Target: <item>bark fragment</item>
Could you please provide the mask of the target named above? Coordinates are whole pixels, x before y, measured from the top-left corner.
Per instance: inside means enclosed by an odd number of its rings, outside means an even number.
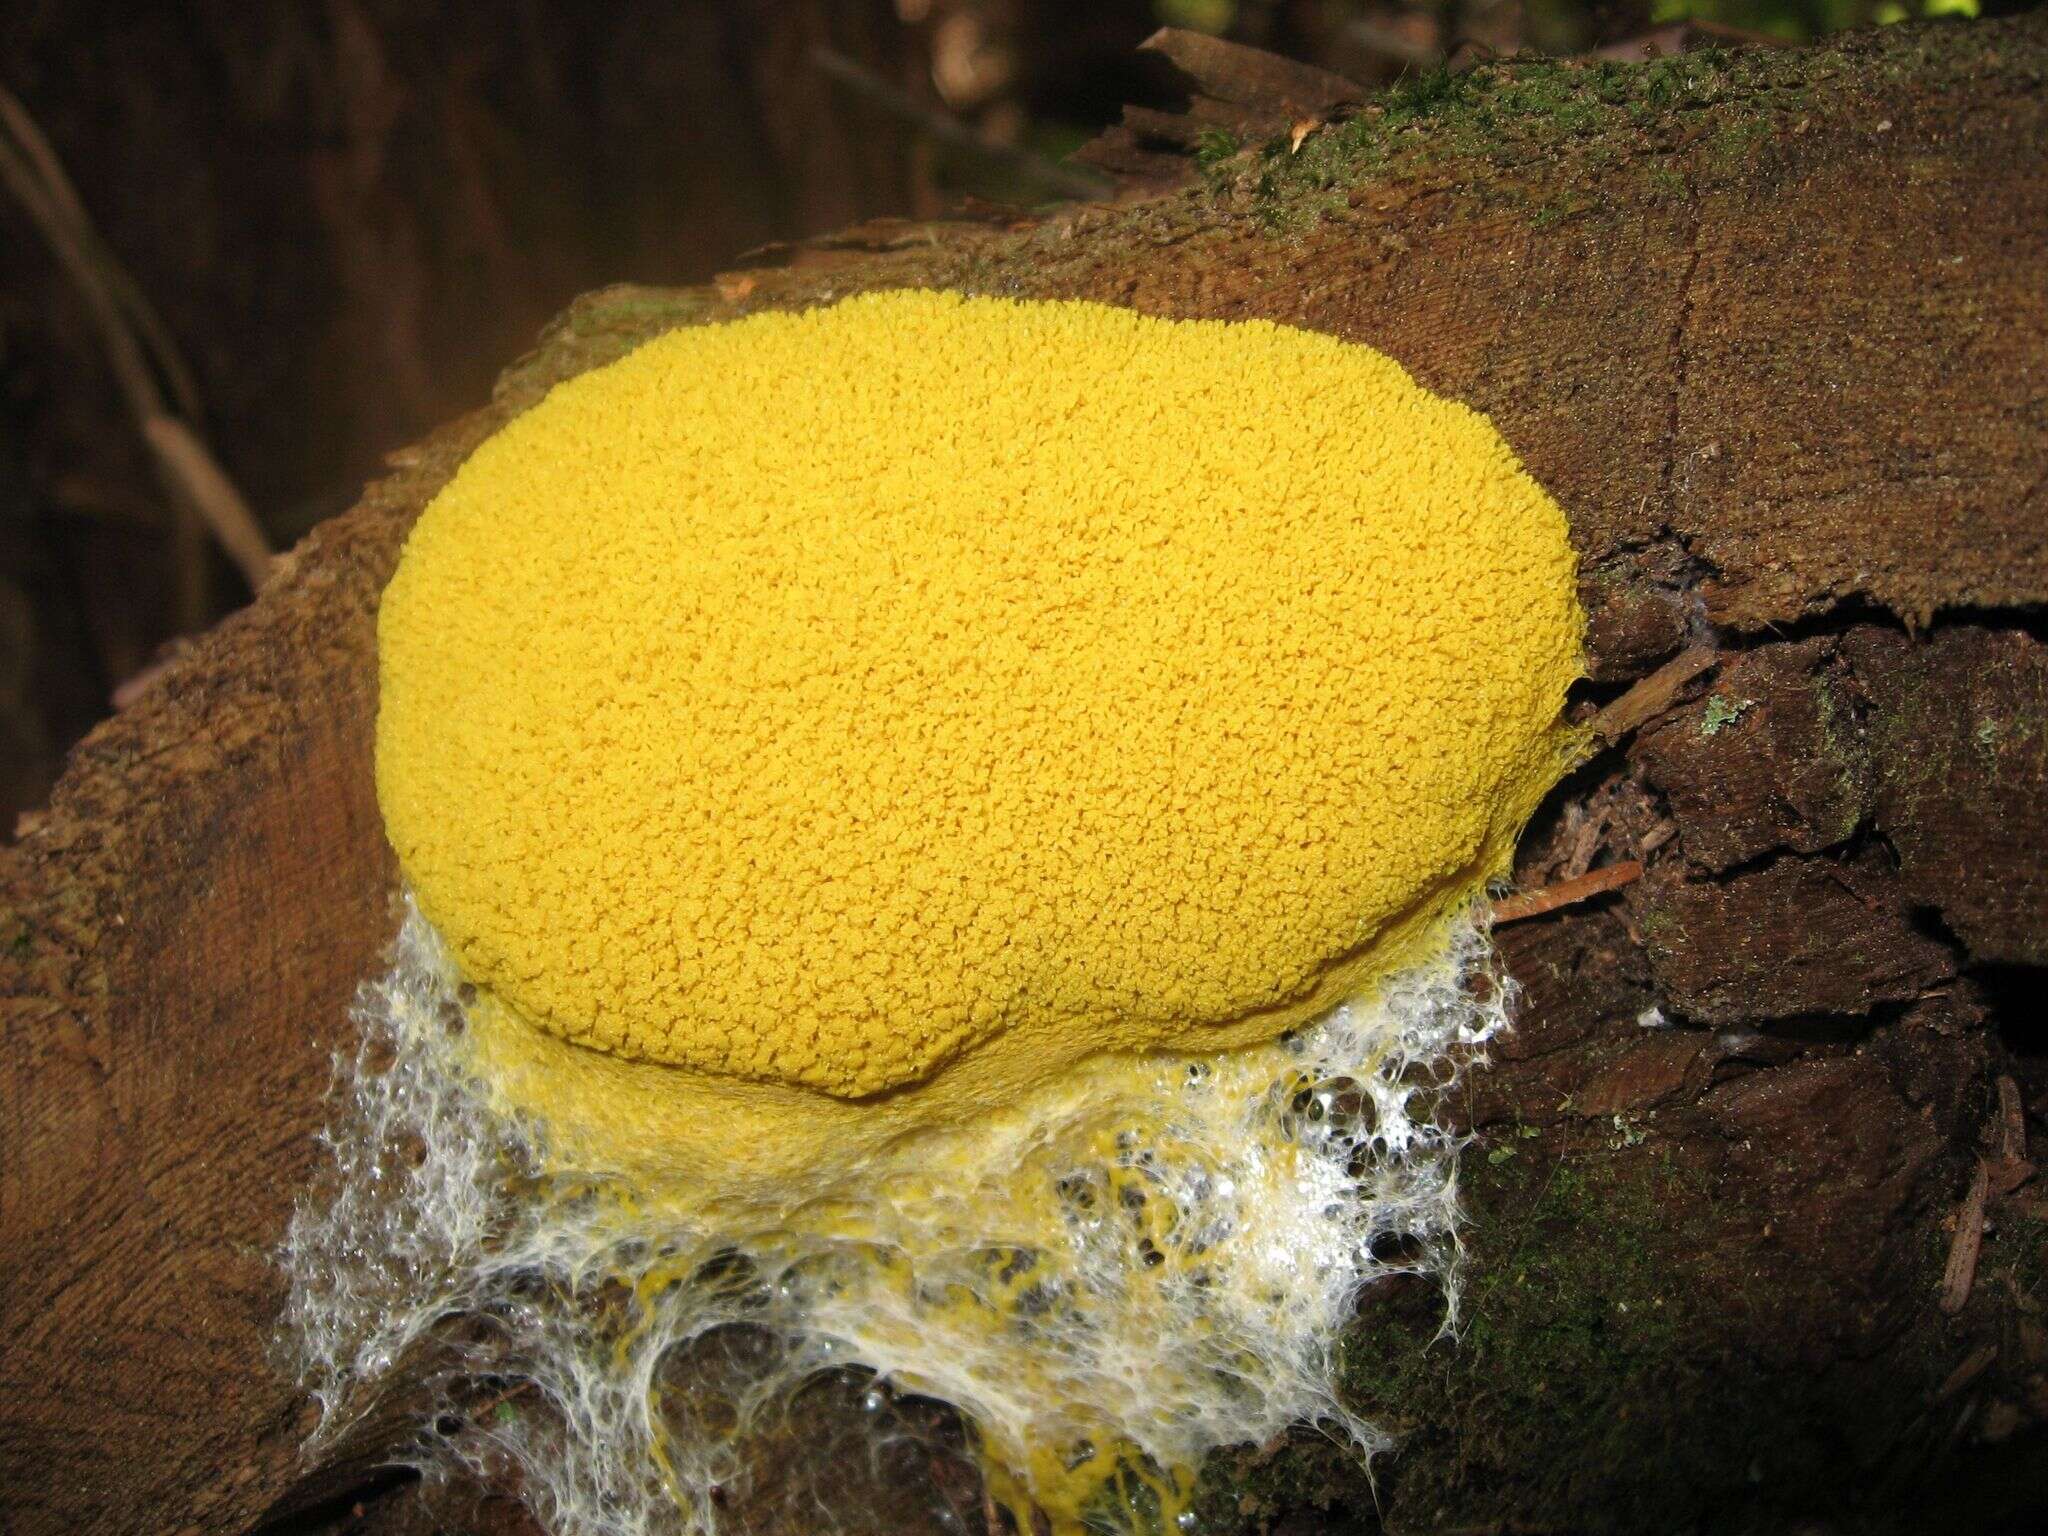
[[[1916,931],[1879,852],[1871,849],[1849,860],[1781,856],[1763,867],[1718,881],[1648,883],[1631,906],[1644,937],[1660,995],[1689,1020],[1716,1025],[1751,1024],[1817,1015],[1863,1017],[1881,1003],[1909,1001],[1953,974],[1956,960],[1947,945]]]
[[[1687,858],[1716,874],[1780,848],[1811,854],[1845,843],[1870,812],[1873,792],[1870,764],[1832,636],[1752,651],[1730,659],[1703,698],[1669,717],[1637,744],[1632,758],[1646,782],[1665,796]]]

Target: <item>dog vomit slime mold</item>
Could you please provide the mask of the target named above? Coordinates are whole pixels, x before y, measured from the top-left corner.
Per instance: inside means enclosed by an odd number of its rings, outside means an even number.
[[[420,517],[381,604],[377,789],[410,904],[391,972],[365,991],[332,1174],[292,1228],[292,1339],[334,1431],[370,1383],[456,1311],[493,1319],[442,1380],[517,1381],[535,1406],[455,1440],[459,1460],[516,1464],[535,1511],[561,1531],[711,1530],[747,1474],[746,1441],[800,1382],[843,1368],[959,1408],[994,1497],[1022,1529],[1163,1531],[1184,1523],[1202,1454],[1308,1421],[1380,1448],[1331,1390],[1331,1351],[1361,1286],[1395,1269],[1447,1270],[1455,1251],[1454,1140],[1428,1108],[1505,1010],[1474,906],[1576,745],[1559,712],[1580,665],[1581,617],[1564,517],[1487,422],[1369,349],[1266,323],[1172,322],[1099,306],[901,292],[671,334],[561,386],[481,446]],[[736,1332],[765,1342],[713,1412],[676,1362]]]

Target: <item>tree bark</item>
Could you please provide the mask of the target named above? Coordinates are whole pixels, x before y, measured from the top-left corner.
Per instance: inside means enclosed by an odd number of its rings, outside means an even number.
[[[393,880],[369,779],[375,600],[412,518],[479,440],[560,380],[665,329],[899,285],[1098,299],[1172,316],[1266,317],[1372,344],[1490,416],[1570,513],[1591,625],[1588,711],[1641,684],[1609,721],[1643,720],[1561,787],[1525,838],[1518,880],[1531,889],[1640,859],[1639,882],[1498,930],[1523,995],[1517,1031],[1463,1099],[1473,1226],[1462,1337],[1438,1340],[1433,1293],[1390,1286],[1367,1299],[1342,1366],[1352,1399],[1405,1437],[1373,1473],[1314,1436],[1215,1458],[1206,1529],[1577,1530],[2015,1520],[2044,1498],[2046,1204],[2027,1182],[2027,1117],[2048,1104],[2037,991],[2048,950],[2048,254],[2048,23],[2026,20],[1864,34],[1822,51],[1686,55],[1637,66],[1510,62],[1410,85],[1341,119],[1227,154],[1158,196],[982,223],[872,224],[697,290],[612,289],[578,302],[482,410],[402,455],[356,509],[313,532],[281,577],[78,749],[48,811],[0,861],[0,1531],[242,1531],[359,1487],[411,1429],[396,1414],[319,1466],[298,1460],[311,1410],[271,1361],[282,1287],[272,1255],[315,1162],[331,1053],[348,1037],[347,1003],[394,933]],[[1155,177],[1172,128],[1156,113],[1128,135]],[[1288,105],[1282,86],[1235,119],[1257,130]],[[1192,79],[1191,95],[1229,104],[1229,80]]]

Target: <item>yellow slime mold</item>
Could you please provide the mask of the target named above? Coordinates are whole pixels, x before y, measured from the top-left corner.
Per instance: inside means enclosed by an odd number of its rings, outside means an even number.
[[[380,612],[379,801],[406,880],[479,996],[466,1048],[500,1103],[535,1119],[560,1165],[607,1170],[669,1209],[784,1208],[881,1165],[908,1136],[971,1124],[1115,1053],[1214,1053],[1273,1039],[1423,957],[1490,877],[1571,749],[1558,710],[1579,669],[1581,621],[1564,518],[1481,415],[1427,392],[1378,352],[1267,323],[1171,322],[1084,303],[1020,303],[907,291],[670,334],[562,386],[483,445],[423,514]]]
[[[1028,1527],[1165,1531],[1183,1519],[1206,1451],[1315,1419],[1369,1454],[1384,1441],[1336,1396],[1330,1359],[1360,1285],[1395,1268],[1447,1268],[1455,1248],[1455,1136],[1412,1110],[1504,1016],[1469,910],[1575,746],[1559,709],[1579,667],[1581,618],[1564,518],[1481,415],[1428,393],[1377,352],[1265,323],[1170,322],[1083,303],[1017,303],[906,292],[668,335],[566,384],[484,444],[422,515],[380,613],[379,800],[418,912],[359,1014],[397,1064],[356,1076],[357,1126],[337,1136],[338,1192],[303,1209],[290,1241],[294,1323],[315,1389],[337,1404],[455,1311],[501,1320],[479,1377],[525,1381],[554,1412],[491,1427],[488,1453],[518,1460],[534,1507],[566,1532],[710,1529],[758,1415],[808,1374],[849,1366],[958,1405],[974,1425],[991,1495]],[[679,1403],[663,1362],[728,1327],[784,1341],[729,1414]]]

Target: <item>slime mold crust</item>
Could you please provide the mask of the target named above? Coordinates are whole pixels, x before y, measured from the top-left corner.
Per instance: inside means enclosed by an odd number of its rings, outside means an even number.
[[[686,1202],[730,1196],[779,1206],[919,1131],[967,1123],[1111,1052],[1212,1053],[1277,1038],[1424,956],[1509,857],[1514,837],[1572,750],[1558,711],[1580,664],[1580,619],[1564,517],[1480,414],[1427,392],[1378,352],[1267,323],[1173,322],[1083,303],[1024,303],[905,291],[667,335],[556,390],[478,449],[416,525],[380,611],[379,800],[408,885],[478,997],[472,1067],[508,1109],[536,1117],[560,1160],[633,1174]]]
[[[1582,630],[1564,518],[1482,416],[1428,393],[1377,352],[1265,323],[1169,322],[1082,303],[1014,303],[910,291],[669,335],[557,389],[481,447],[420,518],[382,602],[377,790],[411,898],[388,972],[364,990],[327,1181],[303,1200],[285,1248],[295,1357],[335,1436],[425,1339],[435,1339],[449,1402],[512,1382],[529,1408],[421,1442],[419,1460],[515,1481],[546,1526],[582,1536],[716,1531],[757,1479],[749,1454],[806,1381],[847,1370],[957,1407],[988,1494],[1023,1531],[1185,1530],[1204,1455],[1314,1422],[1370,1457],[1388,1442],[1337,1395],[1332,1362],[1361,1288],[1392,1272],[1440,1274],[1456,1317],[1456,1136],[1430,1113],[1507,1012],[1476,903],[1578,742],[1559,719]],[[739,1334],[760,1344],[730,1379],[685,1368]]]

